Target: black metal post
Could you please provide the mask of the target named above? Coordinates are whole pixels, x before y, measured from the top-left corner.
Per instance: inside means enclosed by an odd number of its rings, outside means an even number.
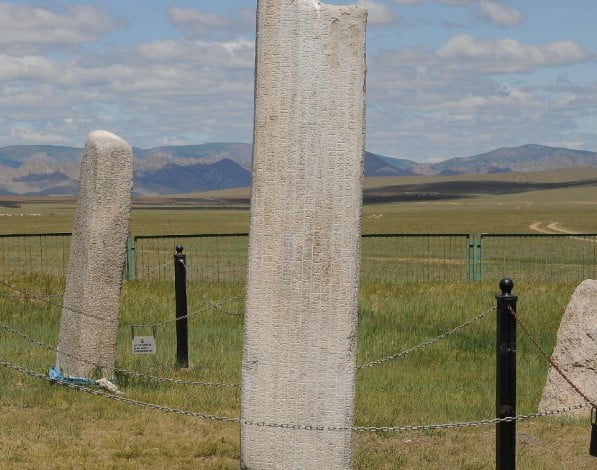
[[[496,295],[497,303],[496,361],[496,418],[516,417],[516,319],[512,312],[516,313],[517,296],[511,293],[514,286],[513,280],[504,277],[500,282],[501,295]],[[516,466],[516,421],[496,423],[496,470],[514,470]]]
[[[182,253],[183,249],[182,245],[177,245],[174,257],[175,279],[176,307],[176,331],[177,343],[176,362],[178,367],[188,367],[188,340],[187,317],[187,304],[186,281],[186,255]]]

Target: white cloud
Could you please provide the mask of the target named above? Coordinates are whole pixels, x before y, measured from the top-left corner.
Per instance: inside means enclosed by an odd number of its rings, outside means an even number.
[[[0,68],[0,82],[9,83],[15,81],[27,82],[52,79],[56,77],[60,70],[56,63],[49,59],[41,56],[34,56],[16,57],[4,55],[0,55],[0,62],[2,65]]]
[[[368,24],[373,25],[388,25],[396,23],[399,21],[399,16],[394,11],[384,4],[376,0],[359,0],[358,5],[368,9]]]
[[[468,4],[473,0],[435,0],[439,3],[450,5],[464,5]]]
[[[145,60],[158,63],[162,62],[197,63],[210,67],[219,66],[252,69],[254,65],[254,42],[246,39],[235,40],[218,42],[214,41],[192,40],[179,41],[175,40],[155,41],[139,45],[136,50]]]
[[[150,147],[165,141],[193,143],[208,141],[228,141],[233,134],[235,140],[250,141],[253,103],[254,40],[242,39],[215,41],[199,40],[166,40],[143,43],[133,48],[107,49],[100,54],[14,57],[0,54],[0,107],[4,116],[10,116],[10,120],[3,124],[0,130],[13,144],[40,142],[68,145],[80,145],[90,130],[101,128],[117,133],[134,145]]]
[[[130,46],[110,47],[103,41],[83,47],[77,46],[107,32],[118,22],[109,17],[86,29],[78,26],[81,14],[69,9],[23,19],[28,25],[5,25],[9,20],[0,16],[0,134],[5,135],[4,144],[41,142],[81,146],[88,132],[99,127],[112,130],[136,146],[151,147],[166,143],[196,143],[210,141],[250,141],[253,115],[254,10],[236,10],[229,16],[205,15],[201,10],[185,8],[168,9],[170,21],[184,33],[184,40],[156,34],[156,40]],[[575,41],[559,41],[543,44],[531,44],[512,39],[485,39],[458,34],[434,50],[413,41],[417,46],[374,50],[368,54],[367,99],[368,150],[422,160],[470,155],[505,145],[532,142],[544,143],[547,135],[555,141],[594,142],[597,88],[592,59]],[[360,0],[370,11],[370,24],[384,25],[397,20],[398,5],[441,3],[437,0]],[[480,1],[444,0],[444,4],[470,4],[457,13],[461,16],[476,11]],[[558,67],[555,74],[565,78],[548,81],[555,73],[535,74],[529,73],[544,67]],[[13,5],[11,22],[15,23],[14,11],[35,11]],[[56,25],[67,18],[71,20],[59,33]],[[46,54],[51,47],[61,47],[60,54]],[[37,32],[46,31],[46,43]],[[541,74],[541,86],[534,79]]]
[[[472,155],[506,145],[515,145],[533,142],[547,144],[546,135],[559,140],[571,135],[578,142],[587,142],[579,147],[590,148],[589,142],[594,142],[594,134],[588,132],[589,126],[579,124],[579,116],[594,116],[597,108],[595,83],[583,87],[561,80],[549,87],[534,83],[533,75],[516,75],[506,81],[503,72],[528,72],[544,67],[564,67],[571,64],[583,63],[582,67],[591,70],[590,58],[585,51],[573,42],[559,41],[547,44],[532,45],[510,40],[485,40],[464,36],[456,36],[435,51],[422,47],[403,48],[392,51],[381,51],[368,57],[367,129],[371,150],[391,155],[428,161],[439,156],[443,158]]]
[[[517,26],[523,19],[523,15],[518,9],[512,8],[507,8],[494,1],[488,0],[481,0],[478,9],[480,16],[499,26],[512,27]]]
[[[20,54],[53,48],[71,46],[94,40],[112,31],[119,25],[119,21],[109,15],[105,9],[86,5],[75,5],[61,13],[56,13],[47,9],[6,3],[0,3],[0,46],[4,49],[5,53]]]
[[[565,65],[580,63],[588,59],[588,54],[578,45],[571,41],[557,41],[539,46],[523,44],[514,39],[506,39],[494,40],[474,38],[470,35],[462,34],[453,37],[449,40],[436,51],[437,55],[444,60],[477,68],[480,72],[491,73],[510,73],[530,71],[538,67]]]
[[[239,9],[232,12],[231,15],[225,17],[217,14],[192,8],[187,9],[175,7],[168,8],[168,16],[172,24],[182,29],[186,37],[191,39],[215,37],[218,38],[227,37],[249,33],[254,33],[255,25],[255,11],[247,9]]]

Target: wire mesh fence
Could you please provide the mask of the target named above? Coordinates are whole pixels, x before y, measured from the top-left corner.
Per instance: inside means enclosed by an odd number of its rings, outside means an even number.
[[[138,236],[134,238],[133,257],[133,277],[137,279],[150,279],[167,280],[174,278],[174,261],[173,257],[176,245],[182,245],[187,256],[186,262],[187,274],[190,280],[201,281],[243,281],[246,275],[248,242],[248,234],[244,233],[237,234],[209,234],[187,235],[147,236]]]
[[[411,282],[428,281],[450,281],[454,282],[466,280],[470,277],[468,249],[470,236],[466,234],[373,234],[362,236],[361,253],[361,277],[362,281],[379,282],[390,282],[407,281]]]
[[[365,282],[457,282],[469,280],[498,279],[507,276],[528,280],[555,280],[576,281],[597,277],[597,234],[368,234],[362,236],[361,251],[361,279]],[[216,282],[225,281],[244,282],[247,268],[248,234],[244,233],[208,234],[139,236],[129,238],[124,275],[126,279],[155,280],[172,280],[174,276],[174,254],[176,245],[182,245],[187,256],[187,271],[190,280]],[[18,234],[0,235],[0,276],[19,274],[41,273],[64,276],[67,270],[71,236],[67,233],[48,234]]]
[[[51,234],[12,234],[0,235],[0,275],[7,276],[18,274],[41,273],[60,275],[64,275],[67,271],[71,237],[71,233],[55,233]]]
[[[554,280],[580,281],[589,278],[595,279],[597,275],[597,234],[482,234],[480,244],[479,269],[481,277],[487,279],[497,279],[506,276],[521,280],[535,280],[539,281]]]

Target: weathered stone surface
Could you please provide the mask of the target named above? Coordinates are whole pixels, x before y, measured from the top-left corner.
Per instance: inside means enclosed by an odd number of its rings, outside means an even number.
[[[597,400],[597,280],[585,280],[577,288],[571,298],[560,324],[557,335],[557,342],[552,356],[554,361],[580,390],[593,400]],[[556,370],[550,367],[539,408],[542,411],[571,406],[584,402],[583,398],[558,374]],[[574,413],[587,416],[588,410],[582,410]]]
[[[114,366],[122,280],[126,251],[126,241],[129,233],[133,166],[132,150],[126,142],[117,136],[105,131],[94,131],[88,136],[82,156],[79,187],[76,204],[67,278],[60,329],[59,348],[56,365],[65,377],[91,377],[95,367],[86,361],[102,365],[103,373],[110,373]],[[79,357],[84,360],[75,359],[69,355]]]
[[[361,200],[364,145],[364,107],[366,11],[360,8],[323,5],[314,0],[259,0],[258,12],[253,178],[241,406],[242,419],[267,422],[349,427],[353,425]],[[352,459],[352,431],[319,431],[272,428],[242,424],[241,429],[241,469],[325,469],[350,468]]]

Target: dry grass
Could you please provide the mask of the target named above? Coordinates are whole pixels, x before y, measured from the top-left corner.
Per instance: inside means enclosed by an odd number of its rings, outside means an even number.
[[[75,468],[190,468],[223,469],[239,467],[239,425],[212,422],[137,408],[70,390],[0,368],[0,469]],[[360,425],[420,424],[487,418],[493,415],[493,369],[494,328],[491,318],[438,345],[396,364],[358,373],[356,421]],[[368,205],[363,210],[363,232],[523,232],[535,221],[555,222],[577,232],[597,232],[594,214],[597,192],[593,185],[497,195],[493,194],[452,200]],[[446,330],[493,305],[496,285],[485,283],[370,284],[362,288],[359,334],[359,363],[401,350]],[[494,427],[488,427],[394,434],[355,433],[355,469],[494,469]],[[119,339],[119,365],[176,377],[238,379],[242,332],[239,320],[212,313],[191,323],[196,339],[191,371],[176,372],[172,367],[172,333],[161,334],[158,358],[132,358],[128,352],[129,333],[124,331]],[[518,469],[595,469],[595,459],[588,455],[589,421],[543,418],[519,423]],[[134,207],[133,234],[242,232],[248,229],[248,211],[237,209],[208,209],[187,198],[183,201],[147,201]],[[520,311],[547,350],[552,349],[559,320],[574,284],[536,284],[517,287]],[[238,416],[238,394],[227,392],[221,395],[186,387],[160,386],[142,381],[122,382],[124,395],[188,409]],[[14,217],[0,217],[0,233],[71,231],[73,202],[29,201],[20,208],[1,208]],[[15,325],[49,343],[56,343],[59,309],[17,298],[0,300],[0,320]],[[172,294],[169,286],[142,282],[126,284],[123,301],[123,319],[156,321],[171,313]],[[521,337],[520,352],[519,413],[535,411],[548,366]],[[0,358],[42,371],[51,364],[53,353],[40,353],[33,347],[0,331]],[[26,279],[23,286],[49,295],[61,292],[62,281]],[[191,291],[190,298],[198,301],[200,292],[213,299],[231,297],[225,285],[214,285]],[[575,181],[590,176],[566,173],[537,176],[539,182]],[[396,182],[378,181],[369,185],[391,186]],[[242,196],[242,190],[228,193],[230,199]],[[15,216],[40,212],[41,216]],[[428,178],[420,184],[438,183]]]
[[[0,404],[3,418],[0,427],[0,468],[141,468],[239,468],[239,425],[220,423],[139,408],[78,392],[3,368],[0,377]],[[494,319],[491,315],[450,338],[397,361],[359,371],[357,378],[356,425],[379,426],[446,423],[491,418],[494,406]],[[490,283],[434,283],[398,285],[369,283],[362,286],[359,319],[359,364],[383,357],[419,343],[469,319],[493,305],[496,287]],[[398,433],[355,433],[355,466],[360,469],[493,468],[495,443],[493,425],[478,428]],[[119,334],[118,365],[126,369],[182,379],[238,382],[243,320],[209,311],[190,320],[191,368],[178,371],[173,368],[174,332],[172,328],[159,328],[157,357],[135,357],[130,355],[130,332],[124,328]],[[589,422],[544,418],[519,423],[518,468],[534,469],[589,468],[595,462],[588,454]],[[238,391],[160,384],[121,376],[120,387],[126,397],[183,409],[233,417],[239,415]],[[560,316],[574,286],[570,284],[546,285],[538,283],[518,286],[519,312],[547,349],[552,349]],[[0,319],[48,343],[56,344],[60,307],[12,296],[0,296]],[[164,282],[131,282],[124,287],[122,322],[153,322],[167,319],[172,313],[172,286]],[[535,412],[548,366],[523,336],[519,340],[519,413]],[[41,372],[52,364],[55,355],[0,330],[0,358]],[[243,289],[240,283],[190,284],[190,311],[201,310],[205,296],[211,299],[229,298]],[[64,283],[48,277],[19,280],[20,287],[48,296],[61,293]],[[228,307],[235,311],[242,307],[242,299]]]

